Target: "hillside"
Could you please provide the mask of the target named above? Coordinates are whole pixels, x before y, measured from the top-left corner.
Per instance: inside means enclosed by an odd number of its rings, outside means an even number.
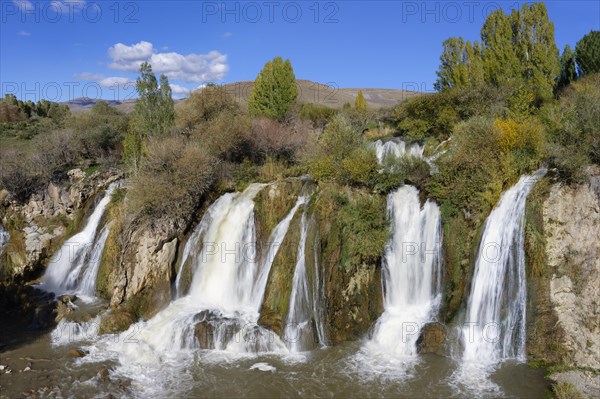
[[[368,102],[370,108],[376,109],[380,108],[393,106],[413,96],[420,94],[419,92],[396,89],[368,88],[337,88],[334,83],[323,84],[314,82],[307,80],[297,80],[299,96],[299,101],[303,103],[316,103],[335,108],[341,108],[344,103],[354,104],[355,98],[359,90],[362,90],[364,95]],[[247,102],[253,86],[253,81],[242,81],[222,85],[243,107],[247,107]],[[88,110],[95,104],[97,100],[86,98],[77,98],[66,103],[73,112]],[[110,105],[118,108],[126,112],[131,111],[135,105],[136,99],[128,99],[123,101],[107,100]]]

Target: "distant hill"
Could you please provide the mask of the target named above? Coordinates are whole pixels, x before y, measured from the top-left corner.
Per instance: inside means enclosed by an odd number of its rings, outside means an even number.
[[[396,89],[366,88],[339,88],[333,83],[323,84],[305,80],[297,80],[299,92],[299,101],[305,103],[315,103],[335,108],[340,108],[346,103],[353,105],[356,97],[359,90],[362,90],[370,108],[380,108],[393,106],[411,97],[422,93],[419,92]],[[252,89],[254,81],[243,81],[223,85],[243,106],[247,105],[248,98]]]
[[[88,98],[77,98],[72,100],[64,103],[74,112],[83,111],[91,109],[95,103],[100,100]],[[104,100],[110,105],[126,112],[132,111],[138,99],[130,99],[121,101],[111,100]]]
[[[299,101],[305,103],[315,103],[334,108],[340,108],[346,103],[353,104],[359,90],[362,90],[370,108],[374,108],[391,107],[413,96],[421,94],[420,92],[397,89],[365,88],[338,88],[334,83],[324,84],[318,83],[306,80],[297,80],[299,95]],[[247,107],[247,102],[253,86],[254,81],[243,81],[239,82],[224,84],[223,86],[243,107]],[[73,112],[88,110],[95,104],[97,100],[86,98],[78,98],[66,103]],[[137,99],[122,100],[124,101],[106,100],[110,105],[118,108],[126,112],[132,111]],[[175,100],[178,102],[182,100]]]

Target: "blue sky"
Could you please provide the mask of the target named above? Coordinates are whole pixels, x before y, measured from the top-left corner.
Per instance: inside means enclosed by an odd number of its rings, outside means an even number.
[[[0,94],[13,93],[20,98],[37,100],[42,97],[58,101],[82,96],[122,99],[134,96],[133,84],[140,59],[150,60],[156,70],[167,74],[178,96],[208,81],[222,83],[253,79],[266,61],[276,56],[290,58],[297,77],[341,87],[399,88],[427,91],[433,89],[442,41],[451,35],[473,40],[479,39],[479,32],[486,15],[499,7],[509,10],[522,5],[520,1],[322,1],[263,1],[241,2],[201,1],[165,1],[1,0],[0,53]],[[555,39],[560,50],[567,44],[573,46],[587,32],[600,29],[600,1],[546,1],[550,19],[555,23]]]

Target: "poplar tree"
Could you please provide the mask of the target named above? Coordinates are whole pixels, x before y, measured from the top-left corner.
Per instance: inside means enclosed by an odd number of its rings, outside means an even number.
[[[367,109],[368,103],[363,94],[362,90],[358,90],[357,96],[355,100],[355,109],[359,111],[366,111]]]
[[[600,31],[592,31],[585,35],[581,40],[577,42],[575,50],[577,63],[579,70],[581,76],[588,75],[593,73],[600,72]]]
[[[256,78],[248,102],[248,111],[251,116],[266,116],[270,118],[280,120],[284,119],[296,101],[298,94],[295,77],[292,66],[289,60],[284,60],[280,57],[276,57],[271,61],[267,62]]]

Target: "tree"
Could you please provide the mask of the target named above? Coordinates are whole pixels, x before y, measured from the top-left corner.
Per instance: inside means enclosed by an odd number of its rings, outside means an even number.
[[[171,89],[167,78],[164,74],[160,76],[160,86],[155,76],[149,63],[143,62],[140,68],[140,76],[136,81],[136,89],[139,95],[124,142],[124,157],[131,162],[136,171],[144,148],[146,139],[150,136],[163,134],[169,130],[174,125],[175,119],[175,112]]]
[[[175,116],[174,103],[172,97],[172,92],[167,78],[164,74],[160,76],[160,86],[155,76],[149,63],[145,62],[140,66],[140,76],[136,81],[136,89],[139,95],[139,98],[135,106],[136,119],[138,123],[136,127],[143,135],[162,134],[174,125]]]
[[[515,89],[532,92],[536,100],[542,100],[551,96],[553,87],[560,72],[558,53],[554,38],[554,26],[549,20],[546,8],[542,2],[530,5],[526,4],[519,10],[513,10],[509,16],[499,9],[489,14],[481,30],[481,43],[465,41],[461,38],[450,38],[445,41],[439,69],[437,73],[438,77],[435,87],[438,91],[455,87],[488,83],[498,87],[509,86]]]
[[[355,105],[354,105],[356,110],[363,112],[367,110],[368,103],[363,94],[362,90],[359,90],[357,96],[355,100]]]
[[[600,71],[600,31],[592,31],[585,35],[582,39],[577,42],[575,49],[575,55],[580,76],[592,74]]]
[[[441,64],[437,72],[438,79],[434,85],[435,89],[439,91],[454,87],[463,86],[466,82],[466,69],[464,63],[464,55],[465,45],[464,41],[461,37],[457,38],[452,37],[444,41],[442,54],[440,57]]]
[[[575,53],[568,44],[566,45],[560,58],[561,70],[557,83],[557,88],[562,88],[566,86],[577,78],[576,61]]]
[[[271,61],[267,62],[256,78],[248,102],[248,110],[251,116],[266,116],[273,119],[282,120],[295,103],[298,95],[295,77],[292,66],[289,60],[284,60],[280,57],[276,57]]]
[[[525,4],[518,10],[513,10],[510,16],[513,33],[513,39],[520,68],[520,74],[538,100],[549,99],[552,95],[553,87],[560,72],[559,54],[554,37],[554,24],[549,20],[546,6],[542,3],[535,3],[531,4]]]

